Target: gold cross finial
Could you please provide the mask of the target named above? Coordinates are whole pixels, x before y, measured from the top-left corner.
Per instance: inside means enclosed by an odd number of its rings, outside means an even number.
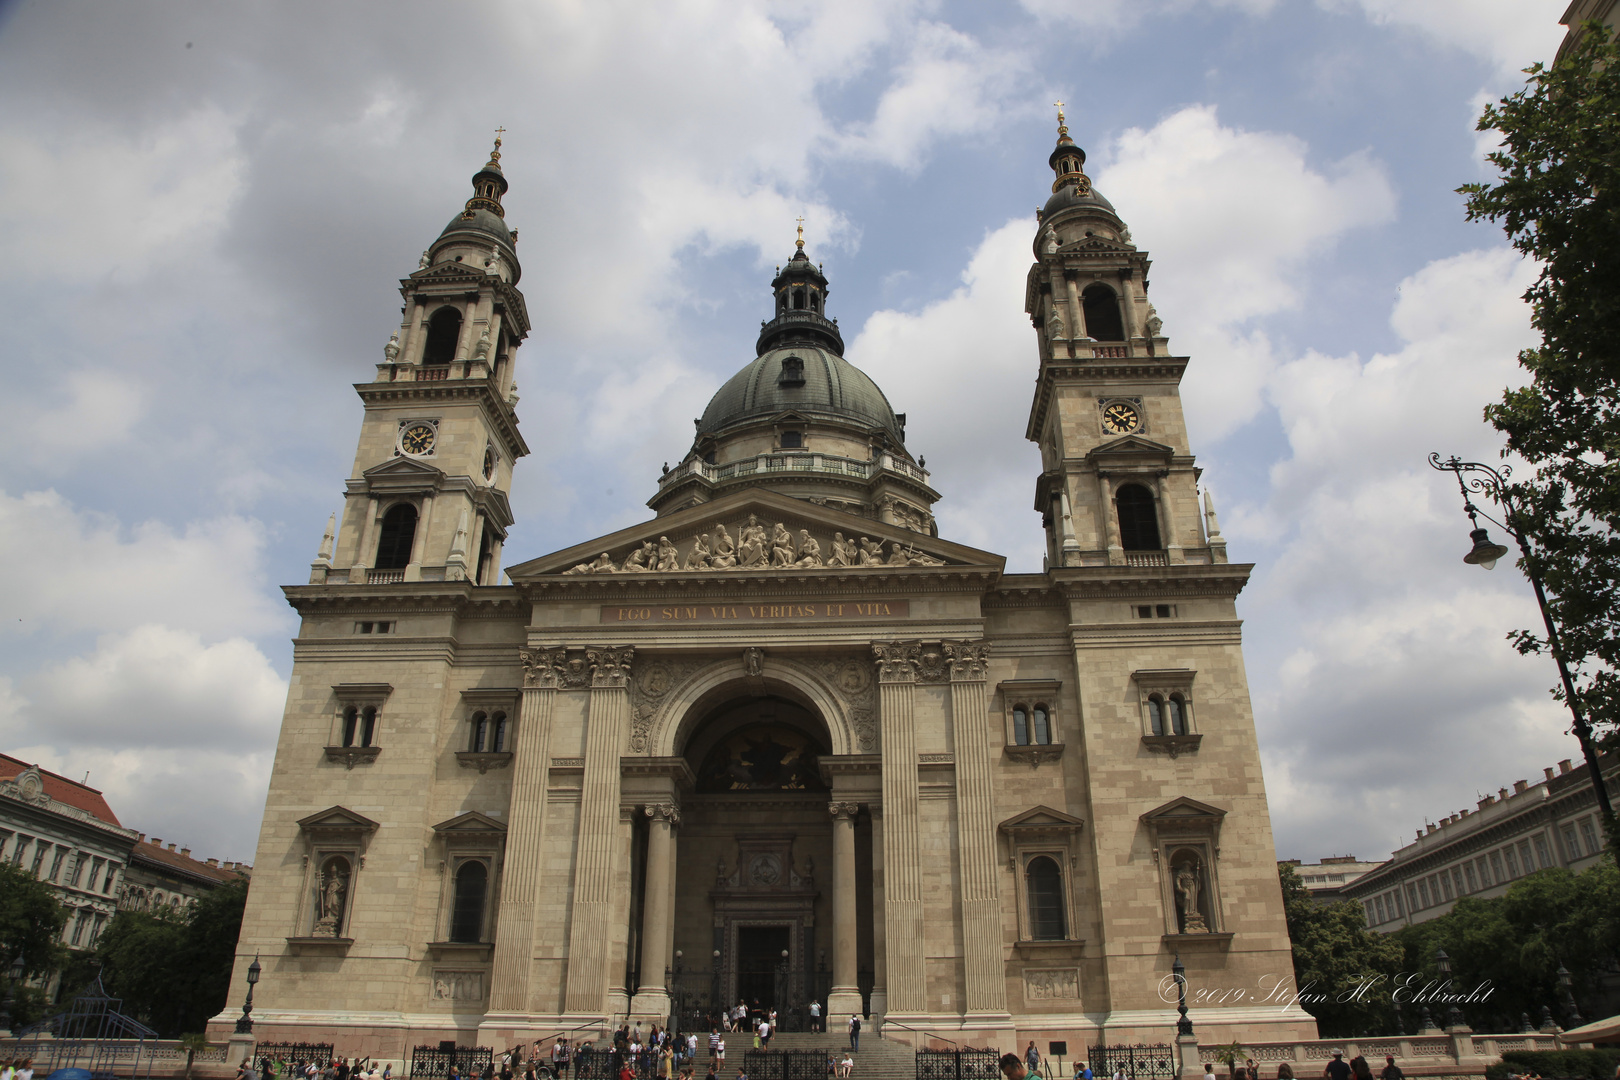
[[[798,222],[796,246],[801,252],[804,247],[803,233],[804,233],[802,222],[806,219],[802,215],[796,218],[797,223]]]
[[[1059,135],[1064,136],[1068,135],[1068,129],[1066,125],[1065,115],[1064,111],[1065,103],[1061,101],[1057,101],[1053,103],[1058,110]]]
[[[490,164],[498,166],[500,158],[500,148],[502,145],[501,135],[507,130],[503,127],[499,127],[495,129],[496,135],[494,142],[494,146],[492,150]]]

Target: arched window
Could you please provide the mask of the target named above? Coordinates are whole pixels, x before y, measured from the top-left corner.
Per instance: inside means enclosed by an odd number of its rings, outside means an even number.
[[[1086,331],[1089,336],[1099,341],[1123,341],[1125,337],[1119,304],[1115,293],[1108,286],[1098,283],[1086,288],[1081,296]]]
[[[1063,940],[1066,936],[1064,903],[1061,871],[1056,861],[1048,856],[1037,856],[1026,864],[1025,878],[1031,940]]]
[[[487,887],[487,869],[482,861],[470,860],[461,864],[455,876],[450,935],[451,942],[475,943],[481,941],[483,917]]]
[[[1153,735],[1162,735],[1166,734],[1163,700],[1156,694],[1148,698],[1148,707],[1150,722],[1150,729]]]
[[[1028,712],[1022,705],[1014,707],[1013,714],[1014,740],[1017,745],[1029,745],[1030,739]]]
[[[793,291],[793,308],[796,310],[804,310],[806,305],[805,289],[796,287]]]
[[[374,741],[377,713],[377,709],[372,706],[368,706],[361,710],[360,720],[359,747],[369,747],[374,745]]]
[[[423,365],[449,365],[454,358],[460,335],[462,317],[460,311],[453,306],[447,305],[437,309],[429,319],[427,337],[422,359]]]
[[[469,750],[474,753],[480,753],[484,752],[488,734],[488,717],[482,710],[472,714],[472,729]]]
[[[1167,705],[1170,733],[1177,735],[1187,735],[1188,731],[1184,702],[1180,695],[1172,695],[1168,700]]]
[[[1138,484],[1128,484],[1121,486],[1115,498],[1121,542],[1124,549],[1142,551],[1163,549],[1160,540],[1155,499],[1148,489]]]
[[[355,745],[355,741],[358,731],[359,709],[355,706],[349,706],[344,709],[343,717],[342,746],[351,747]]]
[[[489,745],[489,751],[495,753],[503,753],[506,749],[506,738],[507,718],[505,712],[497,711],[492,715]]]
[[[1048,745],[1053,742],[1048,709],[1043,705],[1036,705],[1032,711],[1033,728],[1032,735],[1032,743],[1042,745]]]
[[[810,294],[810,309],[814,312],[820,313],[821,308],[821,302],[820,295],[813,291]]]
[[[375,569],[403,569],[409,564],[418,517],[416,508],[409,503],[400,503],[388,510],[382,520],[375,564]]]

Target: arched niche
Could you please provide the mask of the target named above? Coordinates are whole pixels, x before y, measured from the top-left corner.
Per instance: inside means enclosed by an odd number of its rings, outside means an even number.
[[[699,670],[670,690],[654,711],[650,721],[647,754],[665,757],[686,756],[687,746],[709,718],[730,701],[754,697],[774,696],[798,705],[820,721],[823,727],[822,743],[834,756],[859,753],[844,701],[819,675],[794,663],[766,655],[756,676],[746,671],[741,656]]]
[[[696,724],[685,748],[685,757],[694,774],[698,794],[712,794],[781,791],[827,792],[817,768],[818,759],[828,753],[827,728],[820,718],[799,702],[775,695],[756,696],[751,694],[720,703]]]

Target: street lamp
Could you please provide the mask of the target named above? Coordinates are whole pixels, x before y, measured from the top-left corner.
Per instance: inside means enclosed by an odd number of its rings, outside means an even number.
[[[1177,1025],[1177,1036],[1190,1036],[1194,1034],[1192,1023],[1189,1018],[1186,1002],[1186,979],[1185,968],[1180,960],[1179,951],[1175,954],[1172,969],[1172,975],[1177,986],[1179,1019]]]
[[[235,1034],[251,1034],[253,1030],[253,1023],[251,1018],[253,993],[253,988],[259,980],[262,968],[260,962],[258,953],[247,971],[246,978],[249,987],[243,1007],[242,1015],[235,1024]]]
[[[1428,460],[1433,469],[1454,472],[1464,499],[1464,509],[1473,526],[1470,535],[1474,545],[1464,557],[1465,563],[1490,569],[1509,551],[1505,546],[1491,542],[1488,531],[1479,525],[1478,518],[1484,516],[1511,535],[1524,555],[1523,569],[1533,588],[1546,629],[1548,647],[1556,663],[1563,687],[1565,700],[1573,719],[1571,730],[1580,744],[1589,775],[1616,859],[1620,862],[1620,838],[1614,833],[1615,819],[1588,722],[1582,712],[1573,681],[1563,654],[1558,633],[1549,611],[1544,588],[1531,556],[1529,543],[1518,522],[1523,514],[1513,503],[1507,484],[1512,469],[1505,465],[1499,470],[1481,463],[1465,462],[1455,456],[1442,460],[1437,453],[1431,453]],[[1486,494],[1502,508],[1505,521],[1498,521],[1478,509],[1469,496],[1471,491]]]
[[[1556,973],[1557,982],[1559,989],[1569,1028],[1579,1027],[1584,1021],[1580,1014],[1572,992],[1573,979],[1571,974],[1561,962]]]
[[[1435,962],[1443,981],[1444,985],[1449,986],[1452,970],[1449,955],[1441,948],[1437,948],[1434,957]],[[1450,1004],[1447,1016],[1447,1028],[1456,1028],[1464,1026],[1464,1019],[1454,1000]]]

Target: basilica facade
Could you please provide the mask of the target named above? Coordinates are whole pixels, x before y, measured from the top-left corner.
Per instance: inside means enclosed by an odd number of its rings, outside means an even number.
[[[854,1013],[891,1038],[1019,1048],[1032,1039],[1092,1043],[1168,1042],[1176,1028],[1171,963],[1182,960],[1204,1040],[1315,1037],[1314,1021],[1269,992],[1293,970],[1234,604],[1251,567],[1230,562],[1187,441],[1178,388],[1188,358],[1174,355],[1147,294],[1148,258],[1091,180],[1060,116],[1052,192],[1033,232],[1026,296],[1035,391],[1024,436],[1041,447],[1032,507],[1048,541],[1044,572],[1007,574],[1002,557],[939,536],[931,475],[906,447],[904,416],[850,359],[828,308],[828,280],[799,243],[774,278],[754,358],[717,390],[681,460],[659,478],[644,523],[502,570],[512,467],[528,451],[519,432],[514,358],[530,327],[498,150],[473,179],[474,194],[402,283],[404,320],[360,394],[366,413],[340,519],[329,526],[307,584],[285,589],[302,620],[233,984],[260,958],[255,1017],[259,1039],[333,1041],[340,1052],[395,1059],[440,1040],[499,1047],[568,1031],[591,1038],[626,1018],[691,1027],[738,1000],[778,1010],[790,1028],[818,1001],[835,1031]]]

